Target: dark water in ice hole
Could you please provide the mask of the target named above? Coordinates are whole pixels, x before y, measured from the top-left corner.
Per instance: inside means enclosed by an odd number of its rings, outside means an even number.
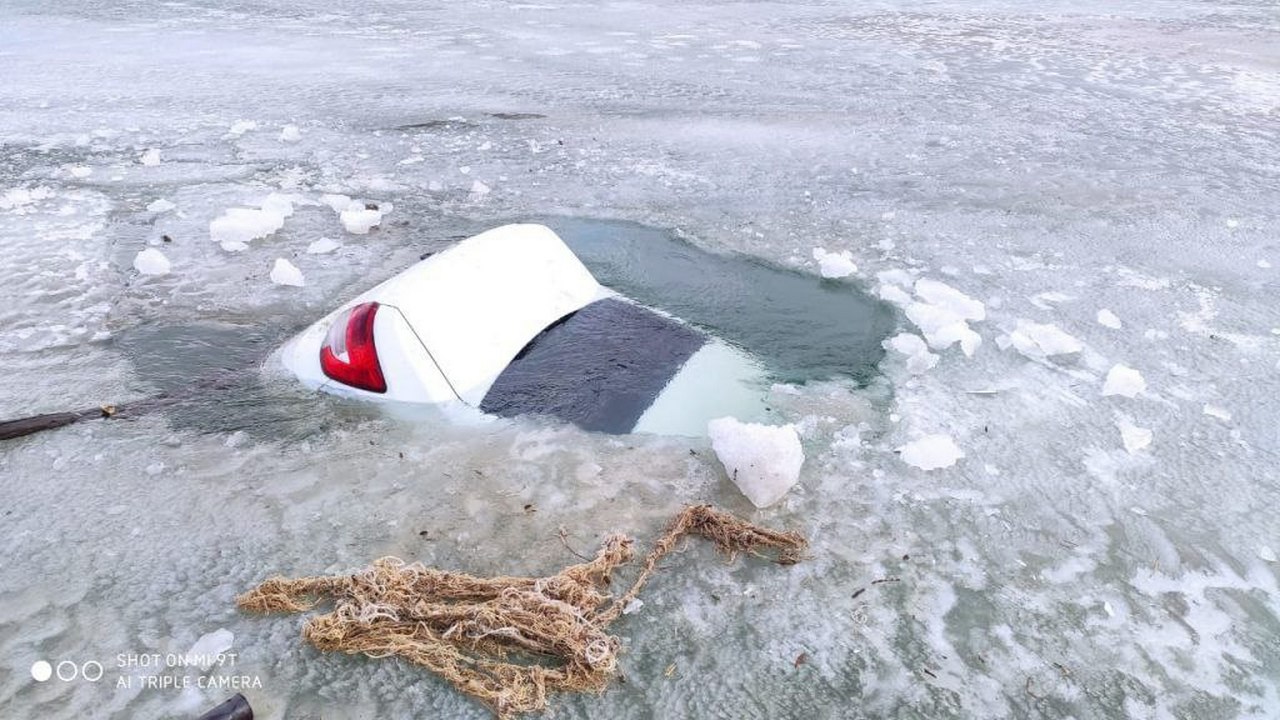
[[[564,217],[535,218],[555,230],[602,283],[638,301],[670,313],[760,358],[774,381],[796,383],[844,377],[863,385],[871,380],[883,355],[881,342],[896,326],[892,309],[849,282],[826,281],[815,275],[779,267],[749,256],[712,253],[683,240],[666,230],[626,222]],[[163,409],[171,427],[202,432],[243,431],[267,439],[300,439],[351,420],[369,417],[374,408],[323,396],[265,378],[256,370],[272,351],[315,318],[300,318],[297,324],[248,324],[212,321],[178,325],[147,325],[119,333],[114,343],[134,365],[138,375],[156,390],[183,399]],[[347,299],[335,296],[333,307]]]

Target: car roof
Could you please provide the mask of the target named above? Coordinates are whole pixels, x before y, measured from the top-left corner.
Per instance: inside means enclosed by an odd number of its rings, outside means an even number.
[[[356,299],[353,303],[372,300],[398,308],[462,401],[478,406],[492,383],[522,348],[553,322],[609,294],[554,232],[541,224],[515,224],[496,228],[468,239],[413,266]]]

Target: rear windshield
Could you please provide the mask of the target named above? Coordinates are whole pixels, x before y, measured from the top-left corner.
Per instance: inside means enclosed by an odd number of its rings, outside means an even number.
[[[708,340],[703,333],[639,305],[616,299],[604,299],[589,305],[551,324],[529,343],[503,371],[480,403],[483,411],[499,415],[540,414],[551,415],[593,431],[627,434],[686,361]]]

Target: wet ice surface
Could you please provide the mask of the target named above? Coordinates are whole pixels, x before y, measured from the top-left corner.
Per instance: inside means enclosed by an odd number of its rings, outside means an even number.
[[[813,561],[791,568],[721,564],[701,546],[671,560],[624,621],[626,682],[599,698],[556,698],[560,716],[1273,717],[1280,713],[1280,590],[1277,586],[1277,290],[1280,73],[1274,7],[1199,3],[875,5],[502,4],[212,3],[17,3],[0,10],[0,72],[19,81],[0,84],[0,359],[0,417],[148,396],[184,374],[145,362],[165,345],[196,350],[217,330],[236,353],[262,352],[352,295],[485,224],[545,214],[595,216],[676,229],[697,244],[819,273],[812,249],[851,254],[853,281],[904,307],[900,330],[924,335],[905,318],[921,280],[937,281],[984,305],[985,319],[964,321],[983,341],[970,358],[952,344],[934,366],[893,350],[880,364],[885,378],[858,389],[849,379],[774,388],[774,410],[801,430],[807,459],[799,483],[778,506],[756,513],[723,476],[705,442],[591,435],[553,423],[409,424],[306,394],[270,373],[160,416],[75,426],[0,448],[6,560],[0,572],[0,713],[6,717],[149,717],[199,714],[231,691],[116,690],[116,653],[183,651],[219,628],[233,632],[238,673],[260,676],[263,688],[247,691],[262,717],[484,717],[484,712],[402,662],[319,655],[298,642],[299,617],[245,618],[234,611],[232,596],[268,574],[346,570],[388,553],[479,573],[551,572],[574,560],[555,536],[563,523],[581,551],[616,529],[651,539],[683,502],[709,501],[812,537]],[[210,238],[209,223],[233,207],[258,207],[273,191],[395,204],[368,235],[350,234],[330,207],[300,204],[277,232],[231,254]],[[38,659],[106,662],[105,683],[32,682],[28,668]],[[934,435],[948,436],[965,457],[928,472],[904,462],[894,450]],[[1066,355],[998,347],[1020,328],[1051,325],[1081,346]],[[1102,394],[1114,366],[1136,369],[1146,386],[1133,397]],[[275,258],[286,258],[307,278],[304,287],[276,286],[269,277]],[[149,246],[171,261],[167,275],[140,276],[132,263]],[[325,255],[306,252],[321,236],[342,244]],[[1118,329],[1098,323],[1102,308],[1124,321]]]

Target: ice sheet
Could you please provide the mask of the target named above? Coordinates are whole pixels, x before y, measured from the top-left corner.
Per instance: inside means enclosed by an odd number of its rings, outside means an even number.
[[[681,3],[646,0],[581,7],[556,3],[353,2],[116,4],[17,0],[0,9],[0,96],[0,363],[0,417],[85,408],[190,386],[195,371],[217,375],[192,403],[141,419],[87,423],[0,447],[6,558],[0,569],[0,717],[193,717],[233,692],[222,688],[186,693],[31,678],[35,661],[104,662],[107,681],[143,674],[111,665],[118,653],[181,653],[216,629],[235,633],[236,672],[262,679],[248,694],[261,718],[489,717],[439,682],[406,664],[318,654],[298,641],[299,617],[246,618],[232,609],[234,595],[266,576],[352,569],[386,553],[480,574],[552,572],[577,559],[557,537],[584,553],[613,530],[651,539],[681,504],[706,501],[811,536],[812,559],[790,568],[726,564],[701,545],[670,558],[643,596],[643,610],[622,619],[624,684],[601,696],[553,699],[555,717],[877,717],[1270,718],[1280,715],[1280,611],[1276,434],[1280,349],[1277,279],[1280,29],[1268,4],[1200,2]],[[795,423],[806,449],[798,493],[759,513],[723,479],[709,443],[592,435],[549,422],[402,419],[302,394],[284,377],[242,378],[282,338],[425,255],[483,227],[545,215],[589,215],[671,229],[709,251],[746,254],[818,279],[812,248],[852,253],[860,272],[830,286],[865,286],[903,309],[893,334],[930,332],[931,354],[887,352],[880,377],[790,385],[770,397],[780,422]],[[260,213],[269,194],[346,197],[341,208],[303,205],[231,254],[209,239],[209,224],[234,207]],[[1086,349],[1043,362],[994,347],[1020,320],[1056,327]],[[925,473],[902,462],[895,450],[930,434],[951,437],[965,459]],[[340,217],[353,200],[396,205],[367,235],[348,234]],[[1135,367],[1147,387],[1133,398],[1101,393],[1111,367]],[[152,246],[173,262],[169,275],[139,281],[132,260]],[[267,273],[277,257],[295,263],[307,285],[277,289]],[[1147,447],[1127,452],[1116,415],[1152,436]],[[342,238],[341,251],[307,254],[319,237]]]

